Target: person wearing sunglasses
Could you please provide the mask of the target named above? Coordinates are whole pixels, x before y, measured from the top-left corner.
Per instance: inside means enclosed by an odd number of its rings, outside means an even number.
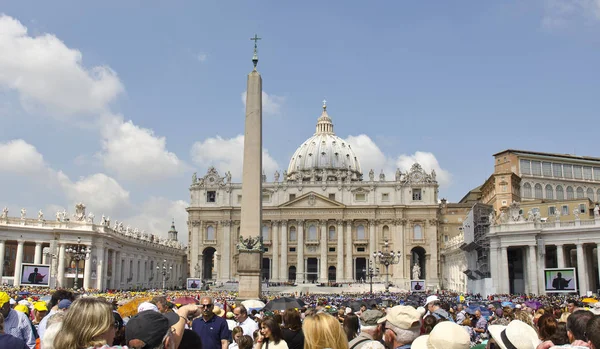
[[[227,349],[229,344],[229,339],[231,336],[226,320],[215,315],[213,311],[214,307],[214,300],[210,297],[201,297],[199,307],[201,311],[201,316],[195,319],[192,323],[192,330],[200,336],[203,348]]]

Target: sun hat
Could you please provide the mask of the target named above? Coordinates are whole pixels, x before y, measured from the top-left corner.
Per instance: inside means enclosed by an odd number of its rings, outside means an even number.
[[[435,301],[439,301],[439,298],[435,295],[431,295],[433,296],[428,296],[426,300],[424,305],[425,307],[430,303]]]
[[[399,305],[391,308],[386,311],[386,315],[378,320],[377,323],[382,323],[386,321],[399,328],[407,330],[420,327],[421,314],[414,308],[410,306],[405,306]]]
[[[378,324],[378,320],[384,317],[385,315],[384,313],[378,310],[367,310],[363,312],[362,313],[360,317],[360,325],[363,326],[375,326]]]
[[[600,302],[596,302],[591,306],[589,310],[595,315],[600,315]]]
[[[156,311],[151,310],[147,310],[139,313],[133,317],[127,322],[126,331],[126,343],[128,346],[142,349],[145,348],[153,348],[157,347],[161,344],[164,337],[171,327],[179,321],[179,316],[173,312],[169,312],[164,315]]]
[[[10,298],[6,292],[0,292],[0,307],[5,306],[3,305],[7,302],[10,302]]]
[[[420,336],[411,343],[411,349],[470,349],[470,336],[468,332],[458,324],[448,321],[444,321],[436,324],[429,335]]]
[[[159,311],[156,305],[152,303],[148,302],[143,302],[138,305],[138,313],[145,312],[143,311],[151,310],[156,312],[160,312]]]
[[[225,314],[225,311],[221,308],[217,306],[214,306],[213,308],[213,312],[216,316],[221,317]]]
[[[537,332],[529,325],[519,320],[512,320],[507,326],[499,325],[489,325],[488,330],[493,339],[497,342],[501,349],[535,349],[540,342]]]

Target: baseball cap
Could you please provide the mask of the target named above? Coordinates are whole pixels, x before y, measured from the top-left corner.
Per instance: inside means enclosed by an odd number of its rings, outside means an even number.
[[[377,323],[381,323],[385,321],[389,322],[393,325],[399,328],[407,330],[412,329],[420,326],[421,315],[414,307],[408,306],[399,305],[391,308],[387,310],[386,315],[377,321]]]
[[[165,335],[173,325],[179,321],[179,316],[173,312],[169,312],[164,315],[158,312],[151,310],[147,310],[137,314],[128,321],[126,328],[126,344],[131,347],[136,347],[141,349],[146,348],[154,348],[160,345]],[[143,346],[136,345],[135,341],[143,342]]]
[[[0,307],[4,306],[4,304],[10,301],[10,298],[6,292],[0,292]]]
[[[58,305],[58,309],[67,309],[71,306],[72,302],[71,300],[67,299],[63,299],[59,301]]]
[[[45,311],[49,311],[48,310],[46,303],[42,301],[37,301],[39,302],[34,303],[34,309],[39,312]]]
[[[424,306],[426,306],[430,303],[436,301],[440,300],[439,299],[436,295],[434,295],[427,297],[427,298],[425,302]]]
[[[361,314],[360,318],[360,322],[361,326],[375,326],[378,324],[378,320],[382,318],[385,314],[382,312],[378,310],[366,310]]]
[[[29,309],[26,305],[18,304],[20,305],[16,305],[14,308],[15,311],[19,311],[27,315],[29,315]]]
[[[148,302],[142,302],[138,307],[138,313],[139,313],[150,310],[157,312],[159,312],[159,311],[156,305],[152,303]]]

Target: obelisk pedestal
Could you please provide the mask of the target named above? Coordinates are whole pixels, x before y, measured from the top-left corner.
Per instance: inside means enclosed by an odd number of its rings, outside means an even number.
[[[247,88],[244,146],[242,185],[241,219],[240,226],[240,240],[238,244],[239,255],[238,260],[239,290],[238,300],[259,299],[261,295],[261,268],[263,249],[261,236],[262,214],[262,79],[256,68],[258,60],[256,42],[260,39],[256,35],[253,39],[255,43],[253,60],[254,70],[248,75]]]

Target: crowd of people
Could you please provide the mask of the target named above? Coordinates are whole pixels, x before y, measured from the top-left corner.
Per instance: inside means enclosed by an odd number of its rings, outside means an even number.
[[[201,291],[83,292],[61,289],[57,290],[27,289],[2,287],[0,291],[0,349],[93,349],[98,348],[175,349],[179,348],[252,349],[369,349],[373,348],[406,349],[549,349],[555,347],[600,349],[600,302],[592,298],[570,298],[566,296],[496,295],[485,298],[477,295],[461,295],[445,292],[429,293],[355,294],[266,294],[264,299],[244,305],[236,301],[234,292]],[[289,295],[289,302],[276,302]]]

